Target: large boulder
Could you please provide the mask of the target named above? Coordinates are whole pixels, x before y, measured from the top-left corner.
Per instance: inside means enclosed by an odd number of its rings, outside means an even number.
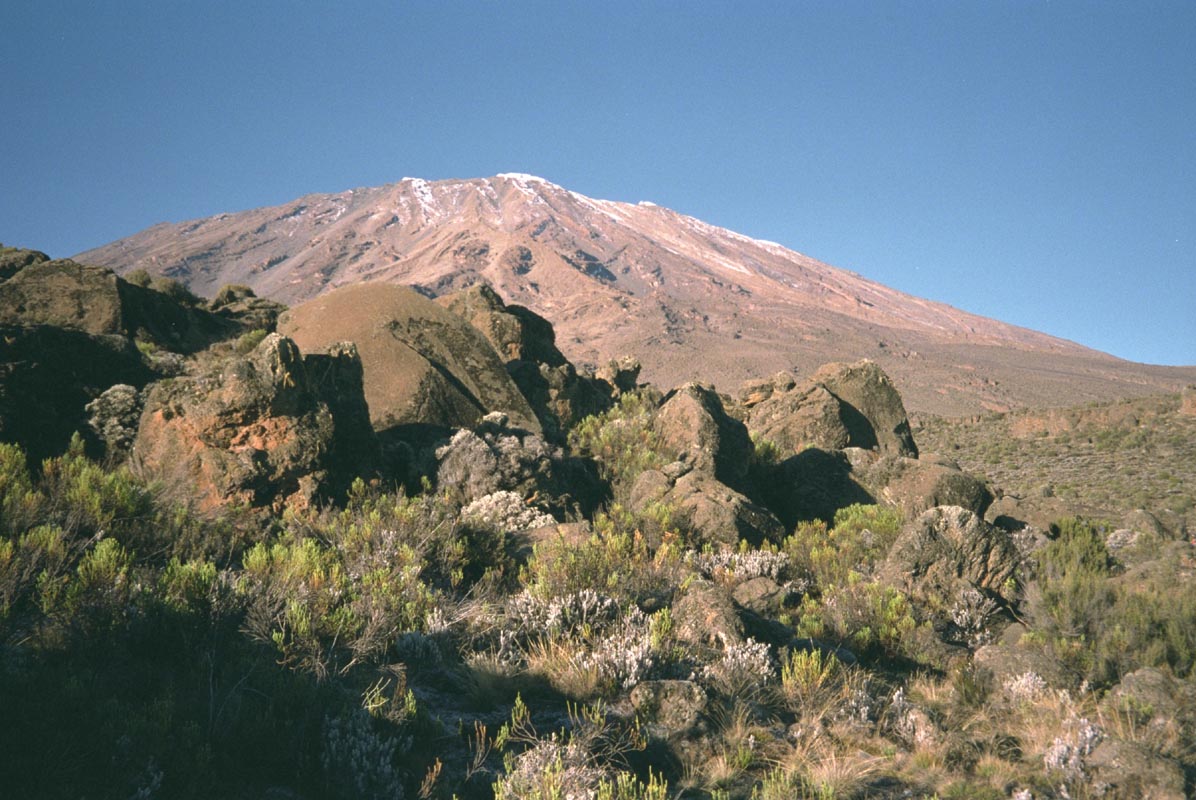
[[[354,341],[363,363],[366,398],[375,431],[394,431],[405,426],[431,426],[443,428],[468,428],[477,424],[490,411],[505,412],[515,424],[535,433],[541,431],[536,416],[507,373],[499,357],[485,337],[469,323],[411,289],[390,284],[370,283],[340,288],[287,311],[279,320],[277,329],[307,351],[320,351],[339,341]]]
[[[687,531],[701,544],[736,546],[742,539],[757,547],[764,541],[778,542],[785,535],[785,528],[773,513],[722,483],[708,473],[688,469],[688,465],[675,463],[662,470],[647,470],[638,477],[632,488],[630,499],[631,511],[644,512],[654,503],[662,503],[672,508],[672,523]]]
[[[437,484],[442,488],[454,492],[462,504],[468,504],[498,492],[513,492],[528,501],[562,516],[573,513],[591,513],[604,497],[600,482],[591,462],[567,456],[562,449],[548,442],[538,435],[510,425],[505,415],[493,412],[484,418],[476,428],[458,430],[448,442],[435,451]]]
[[[765,479],[758,481],[758,490],[765,504],[776,513],[786,527],[793,528],[799,521],[817,519],[832,523],[836,510],[854,504],[872,504],[877,500],[853,470],[852,462],[844,451],[808,448],[778,464]]]
[[[293,340],[271,333],[246,357],[233,357],[204,374],[155,383],[148,393],[132,455],[142,468],[169,483],[183,486],[203,510],[229,505],[280,508],[287,506],[303,507],[345,486],[354,475],[338,473],[335,466],[355,465],[354,474],[368,474],[376,462],[376,448],[361,442],[337,443],[337,428],[360,432],[367,422],[351,417],[352,402],[340,402],[337,414],[323,401]],[[354,360],[351,345],[342,344],[329,356],[334,363]],[[351,382],[352,364],[339,363],[341,389]]]
[[[554,329],[547,320],[522,306],[508,305],[487,285],[481,284],[437,298],[436,302],[466,320],[485,336],[503,361],[509,374],[534,411],[545,436],[553,440],[561,440],[570,428],[584,417],[599,413],[611,406],[613,392],[609,386],[577,371],[556,346]]]
[[[208,305],[209,310],[219,316],[237,321],[247,330],[262,330],[266,332],[275,332],[278,318],[286,309],[286,305],[264,298],[258,297],[250,287],[238,284],[230,284],[222,287]]]
[[[747,383],[740,390],[741,401],[748,410],[747,425],[754,437],[774,443],[784,455],[793,455],[808,447],[832,450],[853,447],[878,450],[885,454],[914,457],[918,454],[902,400],[889,378],[874,362],[865,360],[852,364],[826,364],[800,385],[787,373],[780,373],[769,380]]]
[[[27,326],[45,325],[80,331],[96,336],[109,335],[129,336],[175,352],[190,353],[202,349],[215,341],[228,338],[244,329],[234,320],[219,317],[203,309],[180,304],[176,299],[150,288],[130,284],[108,269],[79,264],[69,260],[32,262],[0,285],[0,324]]]
[[[954,463],[929,457],[917,459],[893,455],[882,456],[876,453],[858,453],[854,461],[854,471],[858,478],[878,500],[898,507],[911,519],[932,508],[940,506],[960,506],[982,517],[993,500],[993,494],[984,481],[962,471]]]
[[[849,407],[845,420],[852,439],[852,446],[878,449],[887,454],[917,457],[918,451],[913,439],[907,414],[900,396],[890,379],[876,363],[869,360],[862,360],[853,364],[832,363],[823,366],[810,378],[811,382],[822,385]]]
[[[754,447],[746,427],[726,413],[719,395],[711,387],[696,383],[688,383],[670,392],[653,415],[652,426],[665,448],[672,451],[698,471],[712,475],[719,481],[733,488],[742,488],[746,480]]]
[[[970,510],[961,507],[947,506],[928,510],[907,526],[896,540],[879,572],[882,580],[918,597],[943,599],[948,602],[959,597],[966,588],[973,587],[991,595],[1013,600],[1015,595],[1018,552],[1008,533],[987,523]]]
[[[505,304],[493,289],[484,283],[463,290],[439,297],[434,301],[467,321],[484,335],[504,362],[519,361],[530,361],[559,367],[568,361],[555,345],[555,332],[547,320],[522,306]]]
[[[809,447],[825,449],[842,449],[853,443],[844,419],[845,405],[823,386],[816,384],[782,392],[773,392],[765,399],[752,405],[746,421],[752,435],[758,439],[770,442],[784,455],[794,455]],[[749,395],[749,399],[759,395]]]

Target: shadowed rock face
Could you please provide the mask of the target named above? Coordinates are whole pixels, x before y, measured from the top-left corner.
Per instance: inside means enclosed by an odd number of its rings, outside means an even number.
[[[473,427],[490,411],[506,412],[514,424],[534,432],[540,432],[539,422],[487,340],[467,322],[410,289],[391,285],[370,284],[342,288],[285,312],[278,321],[279,332],[294,339],[304,351],[320,351],[339,341],[354,341],[363,363],[365,395],[373,426],[381,432],[412,425],[428,425],[449,428]]]
[[[738,489],[744,486],[753,447],[748,431],[742,423],[727,414],[717,393],[710,387],[694,383],[679,387],[668,394],[654,414],[652,424],[666,448],[676,453],[696,470],[710,474],[726,485]]]
[[[156,376],[130,341],[122,336],[101,336],[45,325],[30,327],[0,325],[0,440],[21,444],[32,464],[63,451],[74,432],[86,430],[85,406],[113,384],[127,384],[142,387]]]
[[[557,348],[552,325],[542,317],[521,306],[507,304],[487,285],[481,284],[437,299],[437,303],[464,319],[485,336],[503,361],[509,374],[534,411],[546,437],[560,442],[571,427],[586,416],[599,413],[611,407],[611,396],[619,390],[606,382],[579,373]]]

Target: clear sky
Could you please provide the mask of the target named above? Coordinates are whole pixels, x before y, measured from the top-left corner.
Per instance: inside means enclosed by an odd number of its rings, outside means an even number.
[[[284,202],[304,194],[383,184],[408,176],[436,179],[527,171],[589,196],[630,201],[648,200],[755,237],[768,239],[907,292],[1064,337],[1139,362],[1196,365],[1196,2],[1025,2],[1018,0],[895,2],[361,2],[4,0],[0,5],[0,241],[68,256],[155,224]]]

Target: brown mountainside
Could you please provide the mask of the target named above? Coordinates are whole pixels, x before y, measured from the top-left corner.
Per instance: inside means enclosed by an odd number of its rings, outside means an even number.
[[[649,203],[633,204],[592,199],[532,176],[507,174],[490,178],[431,182],[410,178],[386,186],[304,197],[287,204],[155,227],[77,256],[79,261],[175,277],[209,297],[225,283],[245,283],[262,295],[293,304],[338,286],[366,281],[401,282],[433,296],[485,280],[508,302],[524,305],[553,321],[561,350],[581,364],[633,353],[644,362],[644,378],[666,385],[702,378],[730,391],[739,381],[786,369],[808,374],[824,362],[872,358],[891,375],[911,409],[949,415],[1100,400],[1169,391],[1196,380],[1196,369],[1138,365],[1062,340],[902,293],[769,242],[756,240]]]

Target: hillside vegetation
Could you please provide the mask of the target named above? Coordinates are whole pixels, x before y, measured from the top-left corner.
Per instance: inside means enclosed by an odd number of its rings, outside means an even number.
[[[958,461],[966,470],[986,475],[992,483],[1029,505],[1057,511],[1063,507],[1092,516],[1120,520],[1133,509],[1145,509],[1166,519],[1172,526],[1196,530],[1196,406],[1190,392],[1046,411],[1023,411],[953,420],[930,416],[920,417],[917,438],[926,450],[946,455]]]
[[[0,290],[0,786],[5,796],[39,798],[386,798],[542,800],[780,800],[786,798],[1187,798],[1196,786],[1196,556],[1183,497],[1153,490],[1159,478],[1141,452],[1190,452],[1189,395],[1133,405],[911,426],[892,380],[872,361],[827,365],[803,380],[785,373],[745,386],[736,400],[694,382],[664,392],[638,382],[639,366],[627,358],[590,373],[567,362],[546,321],[479,288],[433,303],[406,291],[360,303],[370,348],[341,340],[300,347],[275,327],[322,328],[320,299],[278,323],[281,308],[233,285],[208,303],[163,285],[135,285],[97,268],[16,253]],[[1030,446],[1087,447],[1144,465],[1145,504],[1048,473],[1050,457],[1016,466]],[[1006,493],[995,497],[980,466],[966,471],[930,449],[970,462],[999,422],[1016,445],[999,460]],[[1050,496],[1015,498],[1016,481],[1055,484]],[[94,351],[122,372],[83,369]],[[1151,509],[1111,519],[1076,512]],[[405,365],[403,385],[388,379],[387,368]]]

